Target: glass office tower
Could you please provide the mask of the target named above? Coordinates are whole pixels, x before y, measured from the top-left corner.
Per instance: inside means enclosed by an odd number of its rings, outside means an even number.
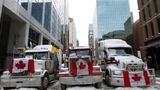
[[[124,30],[125,32],[124,23],[129,19],[131,15],[130,16],[129,4],[129,0],[97,0],[96,7],[96,12],[97,16],[96,14],[97,22],[97,29],[98,29],[97,31],[98,35],[97,35],[99,39],[102,38],[103,35],[108,34],[112,34],[114,37],[114,33],[119,33],[120,31],[122,34]]]

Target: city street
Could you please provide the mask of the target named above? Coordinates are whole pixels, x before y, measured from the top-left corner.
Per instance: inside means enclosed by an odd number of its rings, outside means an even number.
[[[0,90],[41,90],[160,90],[160,16],[160,0],[0,0]]]
[[[108,86],[104,84],[102,85],[102,89],[97,89],[92,86],[80,86],[68,87],[67,90],[160,90],[160,83],[159,78],[158,78],[155,86],[147,87],[143,88],[135,87],[108,87]],[[46,90],[61,90],[60,87],[59,81],[56,82],[50,85],[48,89]],[[35,88],[20,88],[18,89],[10,89],[13,90],[38,90]],[[1,90],[3,90],[2,87]]]

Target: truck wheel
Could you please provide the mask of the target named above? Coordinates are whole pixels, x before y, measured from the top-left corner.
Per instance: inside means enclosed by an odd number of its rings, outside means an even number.
[[[109,76],[105,76],[105,83],[109,86],[111,86],[109,78]]]
[[[68,85],[61,84],[61,90],[66,90],[67,86]]]
[[[100,82],[95,84],[95,88],[98,89],[102,88],[102,83]]]
[[[47,74],[45,74],[44,77],[41,78],[41,87],[39,87],[39,90],[47,90],[49,83],[49,79]]]
[[[107,69],[105,76],[105,83],[109,86],[111,86],[109,78],[110,77],[109,72]]]
[[[6,88],[2,88],[2,90],[9,90]]]

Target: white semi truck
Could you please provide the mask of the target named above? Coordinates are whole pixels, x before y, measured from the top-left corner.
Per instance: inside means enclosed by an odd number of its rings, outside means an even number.
[[[10,64],[10,68],[8,71],[4,71],[2,76],[1,77],[1,85],[4,89],[11,88],[28,87],[35,87],[40,89],[41,90],[46,90],[50,82],[51,81],[57,79],[57,74],[59,71],[59,65],[62,65],[58,62],[62,62],[60,61],[59,61],[57,56],[55,52],[53,51],[54,49],[55,48],[51,45],[38,45],[32,49],[28,50],[25,51],[25,57],[21,58],[14,58],[11,65]]]
[[[143,62],[142,59],[141,59],[137,57],[132,54],[132,47],[129,45],[124,41],[120,39],[108,39],[100,41],[99,40],[98,55],[98,59],[99,57],[98,63],[101,67],[104,73],[105,80],[108,85],[115,86],[124,86],[128,87],[133,86],[149,86],[154,84],[155,82],[155,74],[154,69],[148,69],[146,63]]]

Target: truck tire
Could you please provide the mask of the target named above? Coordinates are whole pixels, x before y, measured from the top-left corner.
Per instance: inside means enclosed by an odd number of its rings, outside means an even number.
[[[109,76],[110,78],[110,74],[108,70],[106,70],[105,77],[105,83],[109,86],[111,86]]]
[[[66,90],[67,89],[67,85],[63,84],[61,84],[61,90]]]
[[[41,79],[41,87],[39,87],[39,90],[47,90],[49,83],[49,78],[47,74],[45,74]]]
[[[100,82],[98,83],[96,83],[95,86],[96,89],[101,89],[102,87],[102,83]]]

